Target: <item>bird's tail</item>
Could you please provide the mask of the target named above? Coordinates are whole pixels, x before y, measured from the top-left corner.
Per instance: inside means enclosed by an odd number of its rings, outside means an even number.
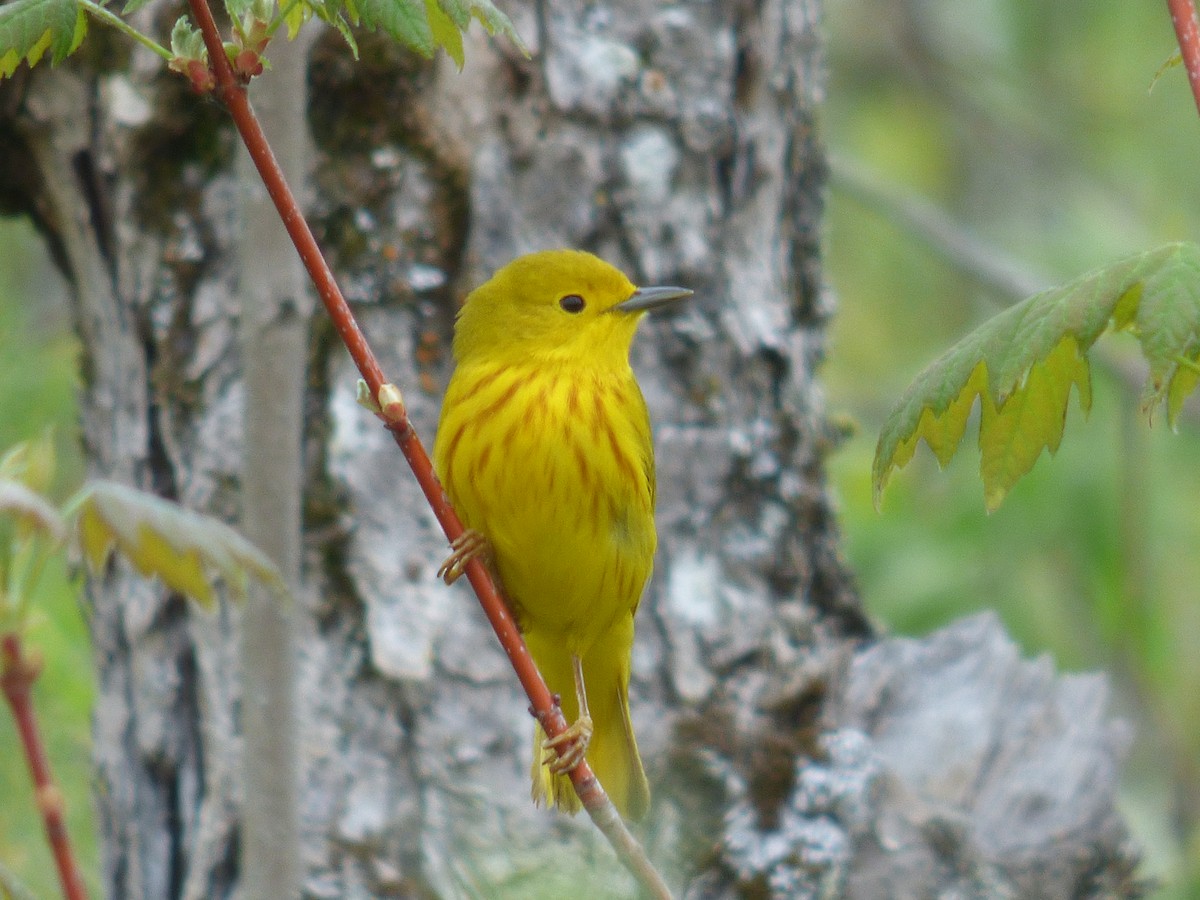
[[[628,695],[632,633],[632,616],[620,624],[598,640],[583,657],[583,672],[593,730],[587,753],[587,761],[616,808],[626,819],[639,820],[649,808],[650,792],[632,728]],[[535,728],[532,795],[536,803],[574,813],[582,808],[567,775],[553,775],[543,760],[549,753],[541,747],[546,735],[538,724]],[[531,649],[551,690],[560,695],[564,714],[569,723],[578,718],[570,653],[562,645],[547,653],[538,654],[531,641]]]

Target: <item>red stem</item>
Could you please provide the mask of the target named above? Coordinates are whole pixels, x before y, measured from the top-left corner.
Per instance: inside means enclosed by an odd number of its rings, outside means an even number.
[[[225,104],[319,294],[321,300],[375,399],[386,382],[378,363],[351,312],[284,177],[251,106],[244,86],[234,75],[206,0],[187,0],[203,36],[216,80],[216,95]],[[531,703],[532,711],[549,737],[557,736],[567,728],[566,720],[532,659],[507,606],[482,563],[477,559],[468,562],[466,574]],[[409,464],[449,541],[453,541],[465,530],[435,474],[430,459],[401,407],[388,410],[387,425]],[[582,802],[589,809],[609,802],[585,760],[569,773]]]
[[[32,705],[31,688],[39,673],[40,666],[23,653],[19,635],[13,631],[0,635],[0,685],[12,711],[13,717],[19,731],[35,789],[37,804],[44,820],[48,841],[55,859],[64,896],[70,900],[86,900],[87,896],[78,864],[72,849],[65,821],[65,807],[62,792],[55,784]]]
[[[1200,26],[1198,26],[1196,12],[1193,0],[1166,0],[1168,5],[1181,53],[1197,108],[1200,113]]]

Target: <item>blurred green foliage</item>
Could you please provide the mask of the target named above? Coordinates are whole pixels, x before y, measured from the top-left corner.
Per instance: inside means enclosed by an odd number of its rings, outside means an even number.
[[[0,245],[6,249],[0,267],[0,451],[54,428],[58,465],[54,498],[63,499],[78,484],[83,472],[75,418],[76,346],[67,329],[61,286],[47,264],[44,251],[28,224],[0,219]],[[34,702],[54,774],[67,799],[67,823],[77,855],[87,873],[97,873],[97,848],[91,803],[90,714],[94,695],[91,653],[78,589],[62,558],[51,561],[34,594],[24,638],[26,648],[45,657],[45,669],[34,687]],[[3,704],[0,715],[0,862],[39,896],[58,896],[61,889],[34,799],[31,780],[11,715]],[[93,894],[98,880],[91,878]]]
[[[985,515],[973,435],[944,473],[923,448],[911,466],[893,475],[879,515],[872,509],[869,480],[874,441],[886,411],[921,368],[973,327],[1014,300],[986,287],[975,272],[945,263],[941,250],[911,227],[896,224],[889,200],[834,185],[827,224],[828,276],[840,301],[825,375],[832,411],[853,416],[859,431],[830,463],[850,558],[873,616],[895,631],[921,634],[979,607],[996,608],[1028,652],[1049,652],[1063,670],[1102,669],[1112,674],[1115,710],[1137,728],[1122,799],[1163,899],[1200,896],[1200,656],[1192,650],[1200,640],[1200,514],[1200,405],[1194,399],[1177,436],[1159,424],[1149,431],[1137,412],[1137,387],[1097,365],[1094,410],[1086,421],[1073,402],[1062,448],[1053,460],[1044,457],[992,516]],[[872,174],[888,187],[934,203],[1003,262],[1016,260],[1034,283],[1059,283],[1124,256],[1174,240],[1195,240],[1200,219],[1200,121],[1182,68],[1169,69],[1150,91],[1156,72],[1177,48],[1165,4],[1039,4],[997,0],[902,0],[881,8],[867,0],[842,0],[827,6],[831,74],[824,132],[831,156]],[[1138,369],[1130,340],[1105,338],[1120,367]]]

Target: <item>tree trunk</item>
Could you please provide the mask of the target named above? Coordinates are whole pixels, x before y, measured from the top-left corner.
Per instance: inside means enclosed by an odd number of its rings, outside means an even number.
[[[1076,690],[1019,661],[995,629],[936,636],[923,644],[874,640],[840,555],[822,464],[834,443],[815,376],[832,307],[818,259],[824,163],[815,128],[823,80],[818,3],[808,0],[713,4],[506,3],[534,52],[530,60],[471,31],[464,73],[364,38],[357,64],[334,34],[320,39],[312,54],[310,123],[320,153],[312,218],[389,378],[403,388],[416,429],[431,444],[457,300],[498,266],[521,252],[561,245],[594,250],[641,283],[684,283],[697,291],[690,310],[644,325],[633,355],[656,428],[660,554],[638,617],[632,715],[656,800],[643,838],[672,881],[692,896],[925,896],[967,888],[976,896],[1093,896],[1132,896],[1122,829],[1112,809],[1118,743],[1106,721],[1099,682]],[[305,896],[560,896],[591,884],[594,896],[632,896],[633,887],[587,822],[533,809],[527,793],[532,724],[509,667],[466,588],[445,589],[434,575],[447,547],[388,434],[354,400],[356,374],[323,318],[309,340],[305,489],[306,545],[298,627],[302,861]],[[40,69],[27,84],[4,86],[15,126],[6,154],[27,164],[25,186],[4,188],[39,220],[72,284],[85,355],[82,426],[92,468],[230,519],[238,514],[244,383],[236,340],[234,135],[222,112],[135,52],[127,73]],[[94,735],[107,895],[136,898],[228,896],[238,884],[239,807],[258,800],[241,794],[237,608],[205,616],[117,565],[91,589],[99,689]],[[1094,761],[1090,792],[1041,790],[1077,755]],[[945,731],[977,737],[985,753],[962,763]],[[977,702],[1025,685],[1017,710]],[[1071,723],[1058,734],[1047,709]]]

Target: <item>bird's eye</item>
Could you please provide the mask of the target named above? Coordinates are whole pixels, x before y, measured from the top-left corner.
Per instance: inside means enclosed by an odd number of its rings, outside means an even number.
[[[559,301],[560,307],[566,312],[573,314],[581,312],[585,307],[586,303],[582,296],[576,294],[573,294],[562,297]]]

